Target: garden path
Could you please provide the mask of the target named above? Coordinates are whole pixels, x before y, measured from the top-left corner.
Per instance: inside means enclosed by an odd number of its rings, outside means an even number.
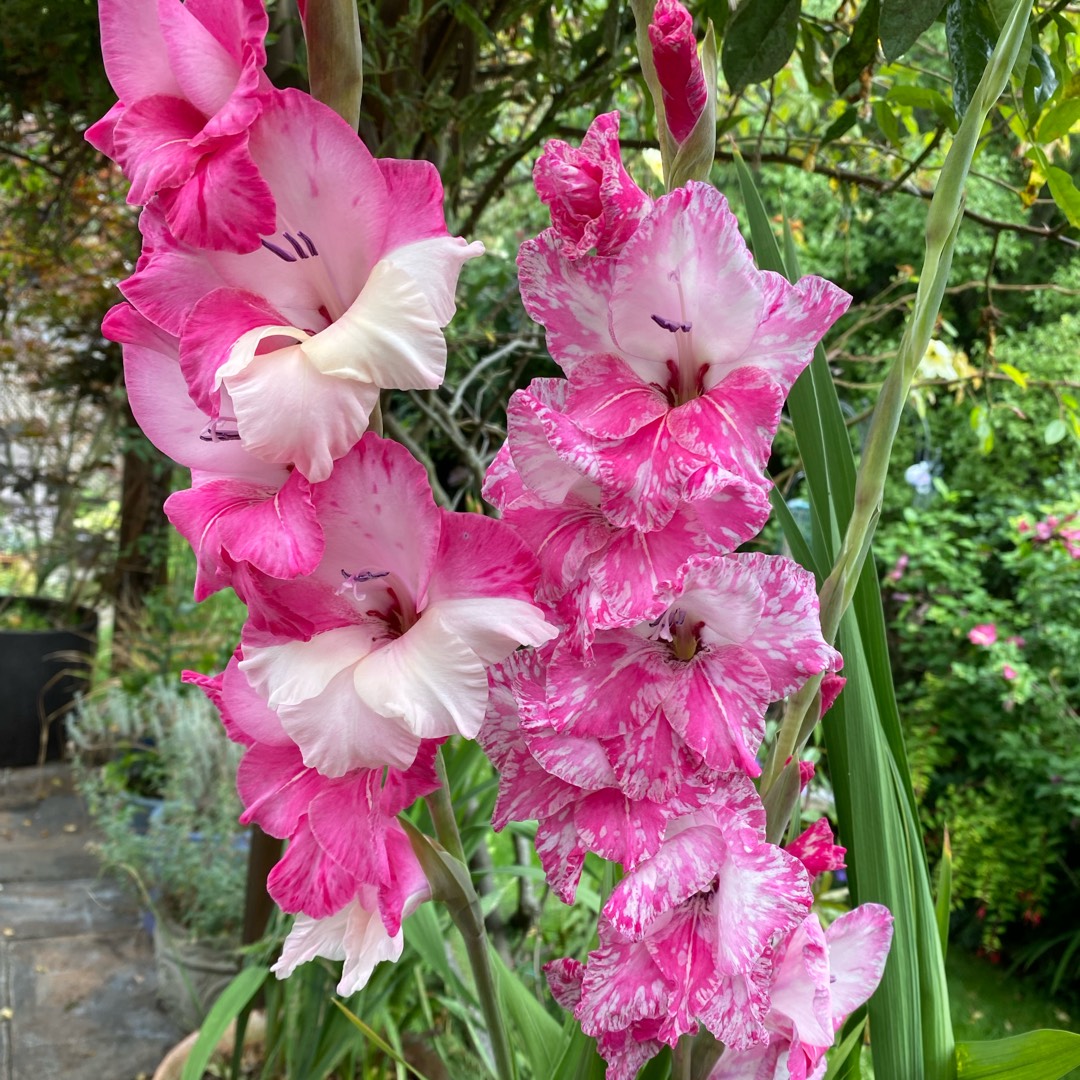
[[[93,835],[82,800],[73,790],[69,767],[49,764],[42,768],[0,770],[0,1080],[136,1080],[150,1076],[168,1048],[183,1035],[155,1003],[156,979],[150,938],[138,909],[118,881],[101,876],[95,856],[86,848]]]

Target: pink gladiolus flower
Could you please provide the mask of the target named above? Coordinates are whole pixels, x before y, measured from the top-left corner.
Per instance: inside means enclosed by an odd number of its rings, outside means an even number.
[[[997,632],[995,623],[989,623],[985,624],[978,624],[971,629],[968,633],[968,638],[971,643],[979,646],[988,647],[994,644],[997,639]]]
[[[706,105],[708,93],[693,31],[693,20],[686,8],[676,0],[658,0],[648,32],[653,61],[663,94],[664,113],[668,128],[677,144],[682,144],[691,133]]]
[[[165,504],[166,514],[191,545],[197,557],[196,601],[232,583],[232,567],[244,560],[265,575],[284,579],[312,572],[323,553],[322,531],[316,520],[308,482],[299,473],[264,461],[245,451],[228,422],[213,419],[190,400],[179,365],[178,340],[152,324],[128,304],[114,306],[101,324],[104,336],[123,343],[126,388],[132,412],[144,433],[160,450],[192,471],[192,488],[172,494]]]
[[[347,123],[329,108],[294,90],[270,96],[250,135],[250,153],[274,195],[278,214],[272,235],[258,251],[243,256],[194,250],[174,240],[149,208],[144,214],[144,253],[135,275],[121,286],[129,300],[156,324],[179,336],[181,362],[193,400],[212,416],[233,422],[243,447],[269,463],[294,466],[310,481],[322,481],[365,430],[381,388],[434,388],[442,382],[447,354],[442,328],[454,315],[454,293],[461,265],[484,249],[447,234],[442,208],[442,188],[435,168],[425,161],[375,161]]]
[[[795,839],[785,846],[785,850],[799,859],[803,864],[812,881],[822,873],[844,868],[845,848],[835,844],[833,834],[828,820],[823,817],[816,821]]]
[[[882,905],[867,903],[839,917],[824,932],[816,915],[809,915],[778,950],[770,992],[771,1006],[764,1023],[769,1039],[744,1050],[729,1045],[708,1080],[777,1080],[817,1078],[825,1074],[824,1057],[847,1016],[871,996],[881,979],[892,937],[892,915]]]
[[[629,625],[655,617],[668,604],[660,595],[662,583],[674,580],[692,554],[726,554],[756,534],[764,524],[770,507],[761,488],[739,480],[704,498],[681,502],[666,525],[648,532],[612,524],[603,512],[599,474],[585,461],[557,453],[567,421],[564,416],[566,381],[540,378],[512,396],[508,409],[508,438],[487,474],[484,496],[503,512],[504,520],[513,525],[537,555],[542,567],[538,599],[558,615],[575,647],[586,653],[595,630]]]
[[[598,117],[592,122],[578,150],[561,140],[549,140],[534,169],[534,183],[540,199],[550,209],[554,235],[559,238],[561,255],[572,260],[582,258],[594,248],[599,256],[611,256],[618,253],[651,207],[651,200],[631,179],[622,164],[618,136],[620,114],[613,112]]]
[[[549,723],[543,671],[549,649],[540,654],[518,651],[492,672],[488,712],[478,740],[500,775],[499,792],[492,821],[498,831],[511,821],[538,820],[535,846],[551,888],[568,904],[573,902],[586,852],[590,851],[630,869],[658,851],[667,821],[703,806],[722,779],[688,748],[653,740],[648,753],[665,756],[663,761],[651,761],[648,772],[656,781],[646,784],[639,781],[645,771],[632,763],[642,756],[640,745],[614,731],[610,737],[561,735]]]
[[[142,205],[155,197],[174,234],[189,244],[221,250],[252,251],[259,246],[259,235],[274,230],[274,196],[249,151],[248,134],[271,87],[263,72],[267,18],[262,0],[100,0],[101,40],[106,73],[120,100],[85,136],[97,148],[117,161],[132,184],[127,201]]]
[[[614,524],[652,531],[668,522],[681,500],[699,498],[740,479],[764,485],[762,474],[787,390],[811,357],[815,343],[848,305],[849,296],[822,278],[806,277],[793,286],[777,274],[757,271],[724,198],[710,186],[694,182],[660,198],[616,258],[570,261],[561,256],[551,230],[522,245],[518,261],[521,293],[529,314],[546,327],[548,348],[570,377],[565,416],[569,421],[556,448],[561,455],[593,460],[604,495],[603,510]]]
[[[589,954],[574,1012],[586,1034],[594,1036],[616,1072],[608,1075],[631,1076],[622,1062],[634,1043],[674,1045],[681,1035],[694,1031],[699,1021],[728,1046],[745,1046],[765,1036],[761,1023],[768,1006],[767,990],[770,941],[786,936],[803,920],[812,900],[806,874],[798,860],[764,840],[764,812],[750,781],[737,775],[700,811],[669,823],[661,850],[621,880],[605,905],[600,923],[598,948]],[[561,978],[573,980],[573,970],[555,968]]]
[[[624,737],[638,748],[626,761],[644,779],[653,768],[665,769],[671,755],[661,747],[688,747],[719,773],[737,768],[755,776],[761,771],[755,757],[764,734],[764,713],[768,704],[789,694],[811,676],[840,666],[840,656],[821,638],[814,578],[787,558],[758,554],[692,559],[667,596],[667,608],[652,623],[597,633],[590,661],[582,661],[559,643],[547,673],[548,703],[553,730],[580,736]]]
[[[402,946],[401,921],[431,892],[396,815],[440,785],[434,769],[435,742],[426,742],[409,770],[357,769],[333,780],[304,765],[280,720],[245,680],[235,656],[224,673],[212,679],[192,675],[220,710],[229,736],[247,747],[238,772],[238,789],[245,806],[241,823],[256,823],[272,836],[290,840],[284,856],[269,874],[269,893],[284,910],[299,914],[274,971],[285,978],[298,964],[318,956],[347,961],[338,992],[349,995],[364,985],[377,962],[399,958]]]
[[[368,434],[312,494],[326,544],[323,559],[309,578],[292,582],[254,581],[249,598],[251,617],[244,635],[243,671],[277,715],[308,766],[334,778],[356,768],[409,767],[422,741],[455,733],[474,738],[482,722],[488,698],[486,666],[501,661],[521,644],[541,645],[557,633],[531,601],[538,570],[533,557],[505,524],[476,514],[451,513],[435,507],[424,469],[400,445]]]

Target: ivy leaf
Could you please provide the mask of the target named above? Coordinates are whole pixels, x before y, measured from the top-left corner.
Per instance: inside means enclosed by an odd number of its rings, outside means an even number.
[[[1080,227],[1080,194],[1071,176],[1064,170],[1056,166],[1051,166],[1047,171],[1047,180],[1050,190],[1055,202],[1065,215],[1071,225],[1075,227]]]
[[[847,87],[857,80],[864,69],[872,63],[876,56],[879,31],[880,0],[867,0],[854,24],[849,41],[839,49],[833,60],[833,83],[838,94],[843,94]]]
[[[882,47],[886,59],[891,62],[903,55],[935,20],[944,6],[944,0],[883,0],[879,30]]]
[[[801,0],[744,0],[732,18],[723,42],[721,57],[723,70],[731,91],[735,94],[751,83],[762,82],[770,78],[782,68],[794,50],[797,39]]]

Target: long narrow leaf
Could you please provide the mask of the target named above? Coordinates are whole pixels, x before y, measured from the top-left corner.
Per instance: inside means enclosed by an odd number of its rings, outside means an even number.
[[[1080,1067],[1080,1035],[1070,1032],[1049,1029],[1029,1032],[1006,1039],[958,1044],[957,1051],[957,1080],[1059,1080],[1074,1068]]]
[[[267,977],[268,969],[261,967],[250,967],[241,971],[228,985],[208,1012],[195,1043],[183,1069],[182,1080],[201,1080],[208,1064],[229,1026],[249,1004]]]

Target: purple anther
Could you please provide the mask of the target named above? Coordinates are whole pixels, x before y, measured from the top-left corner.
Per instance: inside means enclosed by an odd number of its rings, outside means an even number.
[[[294,255],[289,253],[280,247],[262,238],[261,245],[286,262],[296,262],[298,258]]]
[[[237,428],[235,419],[226,417],[212,420],[201,433],[199,437],[201,441],[213,442],[236,441],[241,438]]]
[[[298,231],[298,236],[303,240],[309,251],[312,257],[317,257],[319,254],[311,238],[301,231]]]
[[[309,257],[294,237],[287,232],[282,234],[292,247],[300,259],[305,259]]]
[[[692,323],[682,323],[667,319],[654,313],[651,317],[654,322],[662,328],[670,332],[675,333],[680,332],[689,333],[692,328]]]
[[[390,571],[359,571],[354,574],[350,574],[342,568],[341,573],[344,580],[358,584],[372,580],[389,576]]]

